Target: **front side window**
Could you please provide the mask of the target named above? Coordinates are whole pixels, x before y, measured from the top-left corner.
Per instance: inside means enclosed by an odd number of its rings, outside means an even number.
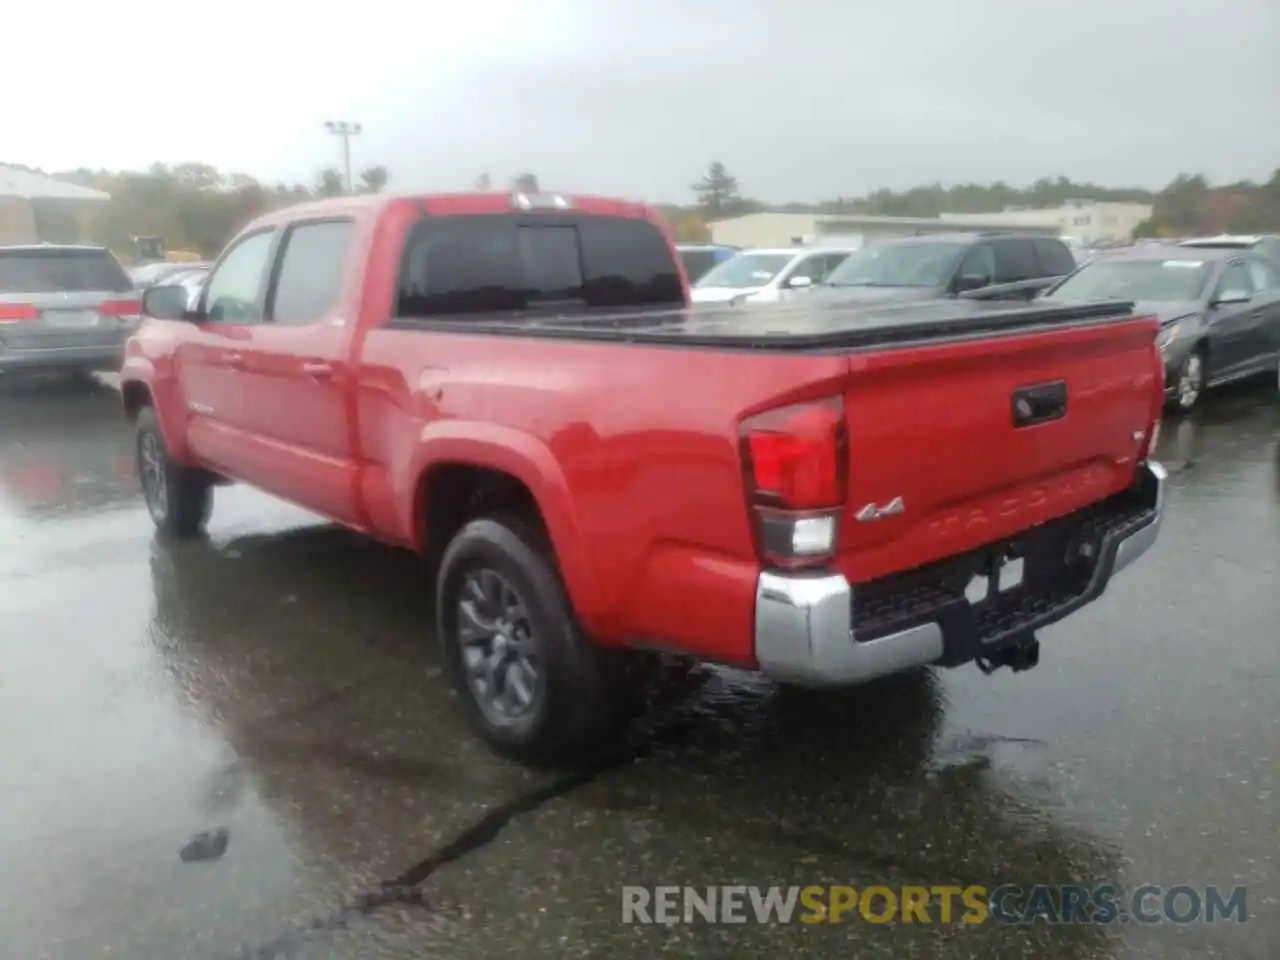
[[[249,236],[238,242],[212,271],[205,286],[204,305],[205,318],[211,322],[242,324],[260,322],[262,318],[261,292],[268,267],[274,236],[274,231],[266,230]]]
[[[307,324],[320,320],[337,307],[345,274],[346,260],[354,225],[349,219],[322,222],[297,224],[290,228],[284,239],[279,269],[272,300],[271,319],[280,324]]]

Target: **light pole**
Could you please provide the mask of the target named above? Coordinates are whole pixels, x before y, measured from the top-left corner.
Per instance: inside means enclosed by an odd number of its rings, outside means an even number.
[[[343,147],[343,155],[346,191],[350,195],[353,191],[350,152],[350,141],[353,136],[359,135],[362,131],[361,123],[342,120],[344,121],[326,121],[325,125],[328,132],[341,138]]]

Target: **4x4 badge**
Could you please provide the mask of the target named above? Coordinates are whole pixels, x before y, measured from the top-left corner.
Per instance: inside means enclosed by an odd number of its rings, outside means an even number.
[[[856,512],[855,517],[859,522],[867,522],[901,514],[905,511],[905,505],[902,497],[898,496],[883,505],[877,505],[873,503],[866,504]]]

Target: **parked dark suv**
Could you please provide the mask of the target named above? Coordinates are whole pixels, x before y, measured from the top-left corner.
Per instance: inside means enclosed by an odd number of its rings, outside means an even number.
[[[1030,299],[1076,269],[1076,262],[1068,246],[1058,238],[1010,233],[942,233],[903,238],[863,248],[837,266],[812,295],[827,300],[919,300],[955,296],[977,299]]]

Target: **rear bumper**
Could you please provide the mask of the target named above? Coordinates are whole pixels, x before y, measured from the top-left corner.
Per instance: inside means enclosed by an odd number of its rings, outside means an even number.
[[[122,365],[125,335],[118,344],[86,346],[9,350],[0,345],[0,372],[71,368],[90,368],[96,370],[118,371]]]
[[[1131,490],[1037,529],[1015,540],[853,588],[841,574],[806,575],[765,572],[759,575],[756,600],[755,653],[761,671],[777,679],[812,685],[848,685],[924,665],[956,666],[1023,639],[1100,596],[1112,576],[1145,554],[1157,540],[1162,518],[1167,473],[1159,463],[1147,462]],[[1023,587],[973,606],[965,598],[965,587],[998,554],[1013,550],[1025,560]]]

